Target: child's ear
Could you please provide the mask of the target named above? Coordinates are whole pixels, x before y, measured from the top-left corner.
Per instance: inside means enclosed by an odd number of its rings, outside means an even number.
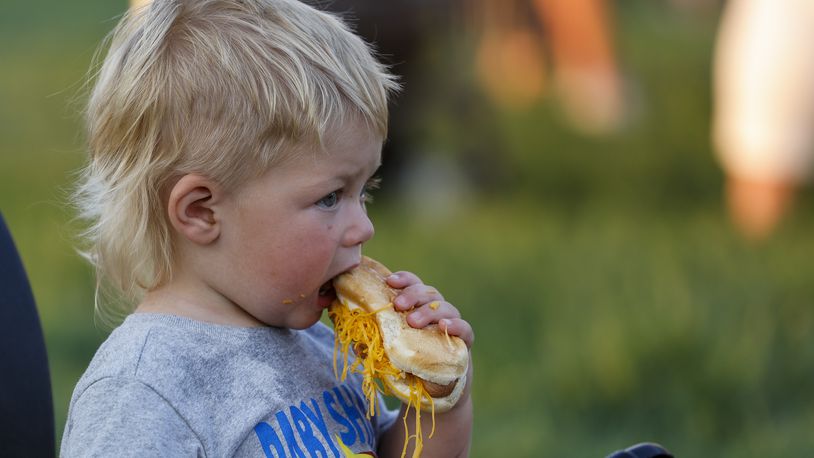
[[[168,203],[168,214],[172,225],[176,231],[194,243],[204,245],[214,242],[220,236],[220,214],[215,210],[222,197],[222,189],[217,183],[203,176],[194,174],[187,174],[180,178],[170,191]]]

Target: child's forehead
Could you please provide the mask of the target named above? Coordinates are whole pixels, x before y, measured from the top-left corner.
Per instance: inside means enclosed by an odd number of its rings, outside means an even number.
[[[381,151],[384,140],[381,134],[362,120],[353,118],[340,123],[334,123],[322,134],[319,143],[311,147],[313,160],[324,160],[354,163],[356,159],[363,159],[369,162],[374,149],[379,163],[381,160]]]
[[[368,170],[375,171],[381,165],[383,140],[380,135],[370,131],[363,131],[352,129],[336,129],[322,137],[321,141],[313,141],[303,142],[293,146],[271,169],[278,169],[282,171],[294,169],[308,169],[323,174],[327,173],[340,177],[353,177]]]
[[[333,144],[338,145],[349,142],[357,142],[361,141],[376,142],[382,143],[384,139],[376,127],[372,125],[372,121],[364,119],[359,114],[346,114],[345,116],[331,121],[327,124],[322,135],[324,144],[329,147]]]
[[[374,171],[381,166],[382,158],[382,142],[371,139],[367,141],[350,142],[334,148],[326,147],[316,149],[310,153],[302,154],[299,159],[300,164],[304,163],[316,169],[321,169],[335,176],[351,178],[370,169]]]

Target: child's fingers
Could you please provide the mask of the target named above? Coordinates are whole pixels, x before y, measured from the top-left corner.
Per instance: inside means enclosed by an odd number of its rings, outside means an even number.
[[[470,324],[466,321],[460,318],[460,312],[451,304],[445,301],[443,297],[435,288],[423,284],[419,277],[409,271],[399,271],[387,277],[386,281],[390,286],[401,290],[394,300],[394,305],[397,310],[409,310],[415,308],[407,315],[407,323],[414,328],[423,328],[432,323],[438,323],[440,328],[452,335],[460,337],[470,348],[474,340],[474,333]]]
[[[392,274],[386,278],[387,284],[393,288],[402,289],[414,284],[421,283],[421,281],[418,276],[410,272],[404,271],[400,271]]]
[[[439,327],[444,330],[450,335],[454,335],[460,338],[464,341],[468,348],[471,348],[474,342],[474,332],[470,324],[466,321],[460,318],[444,318],[439,321]]]
[[[460,313],[453,305],[445,301],[434,301],[426,303],[422,306],[415,309],[407,315],[407,320],[409,325],[415,328],[422,328],[432,323],[436,323],[443,319],[456,318],[460,318]]]
[[[420,283],[415,283],[401,290],[394,300],[394,304],[397,310],[408,310],[414,307],[435,302],[439,302],[444,300],[443,296],[434,288]]]

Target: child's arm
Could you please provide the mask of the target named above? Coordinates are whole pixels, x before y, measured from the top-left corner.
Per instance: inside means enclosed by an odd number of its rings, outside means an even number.
[[[93,383],[73,400],[61,446],[60,457],[97,456],[135,457],[140,456],[205,456],[202,443],[189,425],[167,401],[149,386],[136,381],[113,377],[107,377]]]
[[[433,288],[423,284],[417,276],[408,272],[398,272],[388,277],[387,281],[390,286],[404,289],[394,301],[396,308],[400,310],[414,309],[408,316],[407,323],[416,328],[422,328],[435,322],[450,334],[460,337],[470,349],[474,340],[474,333],[469,323],[462,319],[458,310],[451,304],[445,301],[438,291]],[[469,452],[473,419],[473,407],[471,397],[471,386],[473,374],[470,355],[466,386],[462,395],[455,407],[448,412],[435,414],[435,431],[431,439],[428,434],[432,431],[432,417],[429,413],[421,415],[421,427],[424,437],[422,456],[426,458],[439,457],[467,457]],[[383,457],[401,457],[405,439],[404,425],[402,420],[406,406],[402,406],[401,415],[391,428],[383,434],[379,447],[379,454]],[[415,424],[415,411],[411,408],[407,415],[407,423],[412,431]],[[411,439],[406,456],[411,457],[415,442]]]

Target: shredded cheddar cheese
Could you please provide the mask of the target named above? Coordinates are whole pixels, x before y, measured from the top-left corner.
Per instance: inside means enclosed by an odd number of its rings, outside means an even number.
[[[406,438],[402,453],[402,458],[406,456],[408,443],[414,438],[415,447],[412,457],[419,458],[423,447],[423,437],[420,420],[422,402],[430,406],[432,418],[432,429],[428,437],[433,437],[435,426],[434,406],[433,401],[418,377],[403,372],[393,366],[385,353],[382,336],[374,315],[381,310],[393,306],[390,304],[372,312],[366,312],[359,308],[351,310],[347,306],[336,301],[328,309],[329,316],[334,324],[335,335],[334,360],[334,372],[338,379],[345,381],[349,372],[361,374],[363,378],[362,387],[363,392],[368,401],[368,418],[376,414],[377,391],[387,395],[392,393],[384,381],[386,376],[404,380],[409,388],[407,409],[403,418]],[[415,413],[415,433],[410,435],[407,421],[407,417],[411,407]],[[336,364],[341,353],[343,367],[341,375]],[[349,363],[351,347],[355,358]]]
[[[415,447],[412,458],[419,458],[423,447],[423,437],[420,420],[421,414],[421,403],[423,398],[427,398],[431,407],[432,423],[432,428],[429,437],[433,436],[435,428],[434,403],[431,396],[427,393],[425,388],[418,378],[412,375],[406,375],[408,378],[409,394],[408,403],[403,420],[406,439],[403,448],[401,458],[405,457],[410,439],[415,439]],[[407,423],[407,414],[412,406],[415,412],[415,435],[409,435],[409,427]]]

